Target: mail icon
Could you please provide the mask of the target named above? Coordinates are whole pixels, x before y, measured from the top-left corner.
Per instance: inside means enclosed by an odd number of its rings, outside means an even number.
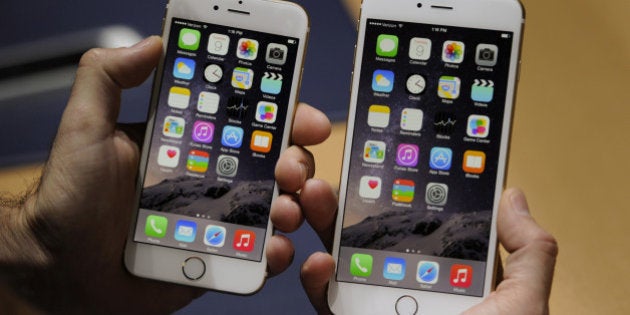
[[[404,279],[405,275],[406,263],[403,258],[393,257],[387,257],[384,264],[383,275],[385,279],[399,281]]]

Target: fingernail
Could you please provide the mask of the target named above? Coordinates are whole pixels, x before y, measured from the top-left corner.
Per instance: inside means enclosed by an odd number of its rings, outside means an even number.
[[[520,214],[529,216],[530,214],[528,204],[524,194],[520,191],[517,190],[511,194],[510,199],[513,209]]]
[[[150,36],[137,43],[130,47],[133,48],[142,48],[148,45],[152,40],[154,36]]]

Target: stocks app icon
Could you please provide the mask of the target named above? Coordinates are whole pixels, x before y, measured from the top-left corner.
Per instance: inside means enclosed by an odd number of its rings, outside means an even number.
[[[454,131],[456,122],[456,117],[453,113],[443,112],[437,112],[434,119],[434,130],[437,134],[446,135],[452,135]]]

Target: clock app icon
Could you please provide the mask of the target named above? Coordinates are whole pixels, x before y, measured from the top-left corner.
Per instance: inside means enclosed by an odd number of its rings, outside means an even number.
[[[418,74],[414,74],[410,76],[409,77],[407,81],[406,86],[406,87],[409,93],[414,94],[420,94],[425,90],[426,86],[426,82],[424,77]]]
[[[223,75],[223,71],[221,67],[219,65],[213,64],[209,64],[205,69],[204,73],[204,77],[207,82],[214,83],[220,81]]]

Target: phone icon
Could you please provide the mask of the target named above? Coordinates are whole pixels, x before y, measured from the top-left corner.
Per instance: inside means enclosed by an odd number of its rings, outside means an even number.
[[[383,92],[388,93],[393,90],[394,76],[394,72],[387,70],[376,70],[373,74],[372,87],[373,91],[378,92]]]
[[[216,247],[223,247],[225,242],[226,236],[226,230],[224,227],[215,225],[208,225],[205,230],[204,239],[204,244],[209,246]]]
[[[439,265],[437,262],[429,261],[420,261],[417,266],[417,270],[416,277],[417,282],[427,284],[433,284],[437,283],[439,276]]]
[[[393,35],[382,34],[377,37],[377,43],[376,52],[378,56],[387,57],[396,57],[398,50],[398,46],[399,40],[397,36]]]
[[[253,231],[247,230],[236,230],[233,242],[233,249],[240,251],[251,252],[254,248],[255,243],[256,235]]]
[[[350,273],[355,276],[360,277],[368,277],[372,274],[373,257],[370,255],[356,253],[352,255],[350,265]]]
[[[455,287],[466,288],[470,287],[472,283],[473,271],[472,266],[460,264],[456,264],[451,267],[450,278],[450,284]]]
[[[197,226],[195,222],[184,220],[179,220],[176,225],[174,238],[178,241],[182,242],[191,243],[193,242],[196,236]]]
[[[463,42],[457,41],[449,41],[444,42],[443,46],[442,55],[442,59],[444,62],[455,63],[460,63],[463,61],[464,57],[465,46]]]
[[[236,53],[237,57],[243,59],[248,60],[252,60],[256,59],[258,52],[259,43],[255,40],[246,38],[241,38],[238,43]]]
[[[200,40],[200,35],[201,37],[200,31],[188,28],[184,28],[180,30],[178,43],[178,47],[182,49],[194,51],[199,48]]]
[[[175,78],[189,80],[193,78],[196,65],[195,61],[191,59],[179,57],[175,60],[173,72],[173,75]]]
[[[168,219],[166,217],[154,215],[149,215],[146,220],[145,229],[145,235],[151,237],[162,238],[166,235],[168,223]]]
[[[383,275],[385,279],[397,281],[403,280],[405,275],[406,269],[406,263],[403,258],[393,257],[386,257],[384,262]]]

